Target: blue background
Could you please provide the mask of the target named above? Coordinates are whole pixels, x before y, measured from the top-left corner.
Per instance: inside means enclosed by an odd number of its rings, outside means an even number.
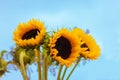
[[[44,22],[46,26],[48,31],[54,29],[65,27],[71,28],[76,26],[81,28],[85,30],[88,29],[90,30],[90,34],[94,37],[101,48],[101,55],[99,59],[95,61],[88,61],[84,66],[81,61],[81,63],[77,68],[71,77],[70,80],[120,80],[120,46],[119,48],[120,42],[120,31],[119,33],[120,27],[120,0],[0,0],[0,50],[5,49],[10,50],[10,46],[12,46],[15,44],[12,39],[14,30],[17,26],[18,24],[22,22],[26,22],[32,18],[39,19]],[[10,73],[6,73],[0,80],[22,80],[22,76],[21,76],[19,71],[13,71]],[[31,80],[37,80],[37,73],[35,70],[31,75]],[[50,72],[49,75],[49,80],[56,80],[54,76],[52,76]],[[35,65],[31,66],[31,69],[34,69]]]

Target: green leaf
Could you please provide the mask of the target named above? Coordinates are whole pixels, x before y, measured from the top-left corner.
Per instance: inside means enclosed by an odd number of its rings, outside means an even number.
[[[0,58],[4,56],[3,55],[7,52],[6,50],[2,50],[0,53]]]

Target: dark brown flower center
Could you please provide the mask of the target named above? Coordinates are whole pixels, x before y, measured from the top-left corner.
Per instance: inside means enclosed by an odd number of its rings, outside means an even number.
[[[27,40],[32,38],[36,39],[35,38],[37,34],[37,32],[41,32],[37,29],[33,29],[27,32],[22,36],[22,40],[26,40],[25,39]]]
[[[69,40],[61,36],[62,37],[58,38],[55,44],[56,44],[54,48],[55,48],[59,51],[58,52],[57,56],[61,56],[63,59],[67,59],[70,55],[71,54],[71,50],[72,48]]]
[[[86,51],[90,51],[88,47],[85,43],[81,45],[81,48],[88,48]]]

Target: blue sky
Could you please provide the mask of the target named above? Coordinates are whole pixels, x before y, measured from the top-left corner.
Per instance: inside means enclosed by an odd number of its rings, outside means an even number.
[[[71,28],[76,26],[81,28],[85,30],[88,29],[90,30],[90,34],[93,35],[93,36],[101,47],[101,55],[99,59],[95,61],[92,61],[88,62],[84,65],[80,64],[80,65],[75,71],[71,77],[70,80],[120,80],[120,73],[119,69],[120,65],[120,46],[119,48],[120,42],[120,31],[119,33],[120,27],[120,1],[118,0],[17,0],[19,1],[13,0],[0,0],[0,39],[1,37],[0,44],[0,50],[5,49],[9,50],[10,45],[11,46],[15,44],[12,40],[12,35],[14,30],[17,26],[19,23],[28,21],[32,18],[39,19],[46,23],[45,24],[48,30],[64,27],[66,27]],[[13,73],[9,73],[2,77],[2,80],[22,80],[19,72],[11,72]],[[49,76],[49,80],[55,80],[54,77]],[[33,73],[31,77],[36,77],[36,73],[37,72]],[[30,79],[34,80],[34,78]]]

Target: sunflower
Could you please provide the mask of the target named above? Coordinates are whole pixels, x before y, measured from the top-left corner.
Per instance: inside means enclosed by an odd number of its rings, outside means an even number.
[[[44,27],[44,23],[39,21],[40,20],[30,19],[32,20],[28,21],[28,23],[23,23],[19,24],[17,28],[14,32],[13,40],[17,43],[15,44],[19,44],[18,45],[23,47],[26,46],[36,46],[37,44],[37,47],[42,40],[44,36],[46,31]]]
[[[61,64],[64,65],[66,65],[68,68],[75,60],[76,62],[78,55],[79,57],[80,42],[77,36],[73,34],[68,30],[64,28],[60,30],[53,35],[50,39],[50,45],[49,43],[50,49],[50,55]]]
[[[81,55],[87,59],[93,59],[91,60],[97,59],[100,55],[100,48],[94,39],[90,34],[86,34],[82,29],[78,28],[73,28],[73,31],[72,32],[78,36],[81,40],[82,44],[80,47],[83,48],[83,52],[82,50]]]

